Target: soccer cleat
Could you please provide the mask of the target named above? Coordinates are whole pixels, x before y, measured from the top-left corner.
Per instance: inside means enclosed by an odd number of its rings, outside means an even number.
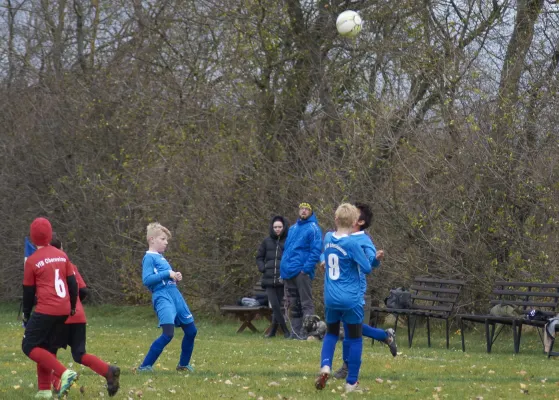
[[[191,365],[189,364],[185,366],[177,365],[176,370],[179,371],[185,371],[194,372],[194,367]]]
[[[137,369],[138,372],[154,372],[153,366],[149,365],[145,366],[139,366]]]
[[[59,397],[63,397],[66,394],[73,384],[78,378],[78,373],[72,370],[67,369],[62,375],[61,378],[61,384],[59,393]]]
[[[337,379],[344,379],[347,377],[348,373],[348,366],[346,362],[344,360],[342,367],[339,369],[334,373],[334,377]]]
[[[330,376],[331,370],[329,366],[323,366],[320,371],[320,375],[316,378],[315,383],[315,387],[317,390],[321,390],[325,388],[327,382]]]
[[[395,357],[397,356],[396,334],[392,328],[390,328],[385,331],[387,335],[387,337],[384,342],[387,344],[392,355]]]
[[[120,368],[116,366],[111,365],[110,364],[108,373],[106,374],[107,386],[108,395],[111,397],[115,395],[118,391],[120,386],[119,382],[120,372]]]
[[[53,396],[51,391],[49,390],[39,390],[34,397],[37,399],[53,399]]]
[[[354,384],[350,384],[346,382],[345,387],[345,391],[346,393],[355,392],[360,393],[364,392],[360,389],[359,384],[359,383],[358,381]]]

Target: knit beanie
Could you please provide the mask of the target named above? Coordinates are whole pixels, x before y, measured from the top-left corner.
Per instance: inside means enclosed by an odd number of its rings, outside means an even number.
[[[37,246],[45,246],[49,245],[52,239],[52,227],[49,221],[45,218],[40,217],[35,219],[32,223],[30,227],[30,237],[32,242]]]

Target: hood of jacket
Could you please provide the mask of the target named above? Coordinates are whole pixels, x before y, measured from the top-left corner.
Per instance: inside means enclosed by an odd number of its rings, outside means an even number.
[[[269,227],[269,233],[271,238],[275,240],[277,240],[278,239],[278,235],[276,235],[273,229],[273,225],[275,221],[281,221],[283,224],[283,229],[279,236],[279,239],[282,239],[286,238],[288,233],[289,227],[289,222],[285,217],[278,215],[273,217],[272,218]]]

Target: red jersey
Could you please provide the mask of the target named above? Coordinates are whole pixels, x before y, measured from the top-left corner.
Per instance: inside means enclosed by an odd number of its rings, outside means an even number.
[[[76,306],[76,311],[73,316],[69,316],[65,323],[68,324],[73,324],[86,323],[86,317],[84,309],[79,297],[78,295]],[[85,288],[86,285],[77,268],[74,264],[71,263],[78,285],[78,289]]]
[[[35,253],[28,257],[25,263],[23,285],[36,287],[37,304],[35,308],[36,312],[54,316],[69,315],[71,307],[70,302],[70,297],[66,278],[74,274],[74,271],[67,255],[62,251],[50,245],[38,249]]]

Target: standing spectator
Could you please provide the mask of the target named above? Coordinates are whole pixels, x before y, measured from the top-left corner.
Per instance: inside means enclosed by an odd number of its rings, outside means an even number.
[[[260,245],[256,258],[257,267],[262,274],[262,286],[265,290],[273,311],[272,327],[269,333],[264,337],[274,337],[279,326],[283,330],[285,338],[289,338],[290,334],[281,311],[281,307],[284,296],[284,283],[280,276],[280,264],[287,235],[288,221],[282,216],[276,216],[272,218],[270,226],[270,234]]]
[[[322,250],[322,232],[315,215],[310,204],[304,202],[299,205],[299,219],[289,230],[280,267],[280,275],[286,286],[289,314],[293,339],[306,340],[308,335],[303,329],[303,317],[309,317],[315,314],[312,292],[312,281],[314,277],[316,264],[320,261],[320,257]]]

